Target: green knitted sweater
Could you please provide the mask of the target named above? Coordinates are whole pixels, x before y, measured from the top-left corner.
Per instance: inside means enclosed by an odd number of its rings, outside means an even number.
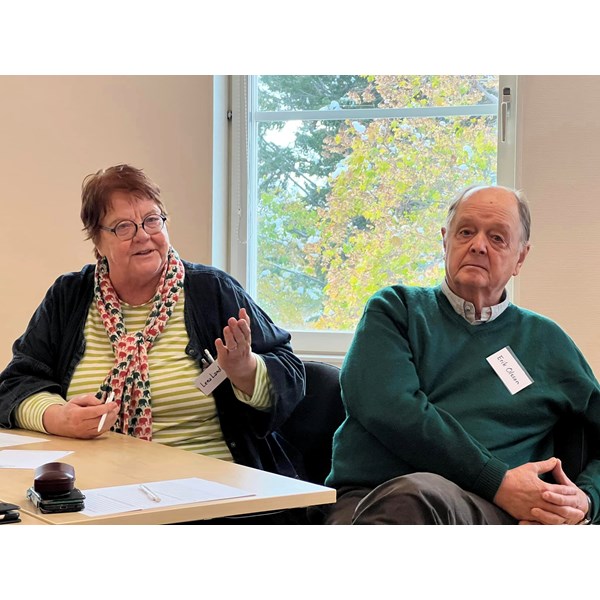
[[[471,325],[454,311],[439,287],[429,288],[397,286],[381,289],[368,302],[341,371],[342,394],[348,416],[334,436],[333,466],[325,484],[338,488],[347,485],[374,487],[394,477],[414,472],[436,473],[489,500],[493,499],[507,469],[529,462],[547,459],[554,454],[552,431],[562,414],[580,414],[600,437],[600,386],[591,369],[572,340],[552,320],[511,304],[496,320],[477,326]],[[506,347],[510,347],[533,379],[533,384],[511,395],[485,358]],[[591,496],[596,515],[600,506],[600,460],[592,460],[576,483]]]

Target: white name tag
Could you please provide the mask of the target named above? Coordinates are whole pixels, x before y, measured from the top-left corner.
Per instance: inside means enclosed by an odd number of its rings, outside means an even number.
[[[491,355],[486,359],[512,395],[513,395],[533,383],[532,379],[509,346]]]
[[[211,394],[213,390],[227,378],[226,372],[219,366],[218,362],[215,361],[208,366],[194,381],[195,385],[207,396]]]

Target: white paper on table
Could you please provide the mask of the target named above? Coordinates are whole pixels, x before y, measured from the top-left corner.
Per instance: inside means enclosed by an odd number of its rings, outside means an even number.
[[[26,444],[38,442],[47,442],[48,439],[26,436],[4,433],[0,433],[0,447],[13,446]]]
[[[44,451],[22,450],[2,450],[0,453],[0,468],[27,469],[34,469],[44,464],[56,461],[72,453],[72,451]]]
[[[85,497],[85,508],[81,513],[88,516],[96,516],[150,509],[160,508],[183,504],[189,504],[240,497],[254,496],[255,494],[241,489],[198,478],[181,479],[150,482],[143,484],[160,498],[160,502],[153,501],[141,490],[139,484],[82,490]]]

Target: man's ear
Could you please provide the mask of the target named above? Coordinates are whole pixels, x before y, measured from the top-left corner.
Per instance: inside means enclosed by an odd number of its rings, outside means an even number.
[[[517,276],[528,254],[531,247],[531,243],[528,243],[522,246],[524,247],[521,249],[518,261],[513,272],[513,276]]]
[[[446,250],[446,235],[447,231],[446,227],[442,227],[441,230],[442,239],[443,243],[444,253]]]

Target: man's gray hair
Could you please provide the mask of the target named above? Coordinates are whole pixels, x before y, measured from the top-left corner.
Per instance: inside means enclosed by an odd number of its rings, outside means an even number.
[[[446,221],[446,228],[449,230],[456,213],[459,203],[474,192],[483,189],[494,187],[505,190],[513,194],[518,204],[519,215],[522,227],[522,243],[525,244],[529,243],[531,228],[531,218],[528,201],[523,190],[517,190],[504,186],[494,186],[475,184],[463,189],[455,198],[449,206]]]

